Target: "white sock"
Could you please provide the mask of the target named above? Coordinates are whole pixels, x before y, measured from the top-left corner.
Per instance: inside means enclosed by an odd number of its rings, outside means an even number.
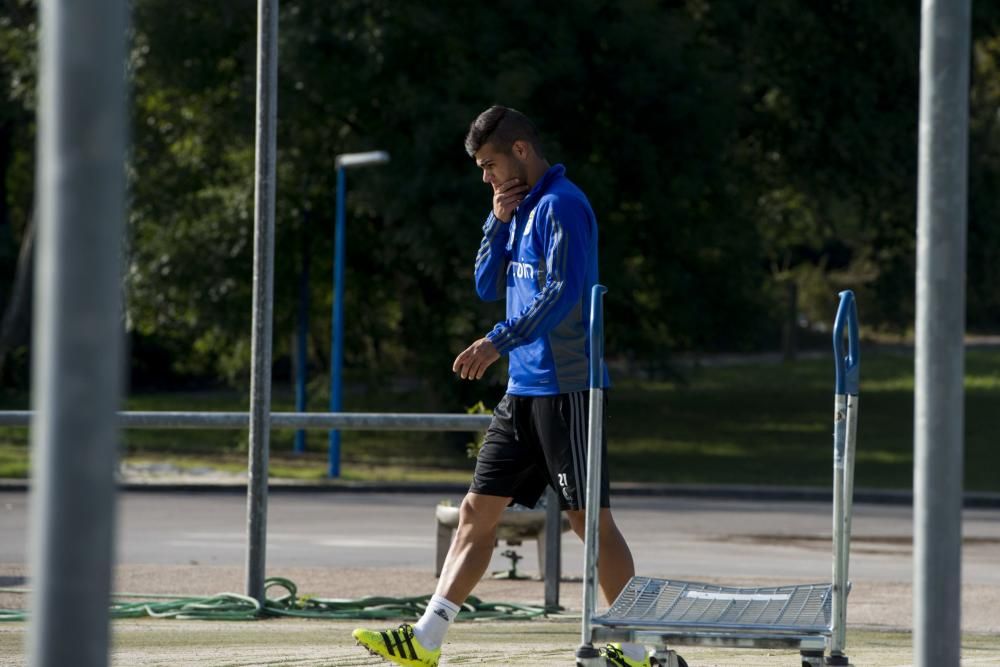
[[[635,643],[623,643],[621,645],[621,650],[630,660],[643,661],[648,658],[649,654],[645,646]]]
[[[432,650],[441,646],[445,635],[461,608],[442,596],[433,595],[430,600],[423,615],[413,627],[415,636],[421,645],[426,648]]]

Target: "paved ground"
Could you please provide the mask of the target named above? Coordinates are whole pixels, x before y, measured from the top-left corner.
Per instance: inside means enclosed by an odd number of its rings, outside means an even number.
[[[660,576],[756,578],[778,575],[806,580],[827,580],[830,575],[830,511],[828,503],[771,502],[651,497],[623,497],[614,499],[617,518],[632,547],[639,572]],[[267,562],[270,570],[299,566],[431,568],[435,539],[434,506],[441,500],[460,500],[430,494],[272,493],[269,500]],[[118,563],[126,564],[243,565],[246,549],[246,500],[240,494],[124,493],[119,504]],[[904,506],[857,504],[854,513],[851,573],[853,580],[909,582],[911,574],[912,511]],[[969,509],[963,514],[964,554],[962,580],[969,585],[1000,585],[1000,509]],[[25,563],[28,494],[0,491],[0,563]],[[565,572],[578,573],[582,567],[582,549],[576,537],[566,532],[563,539]],[[518,566],[530,572],[538,572],[533,543],[517,549],[526,559]],[[506,568],[507,562],[497,554],[493,568]]]
[[[416,595],[433,591],[434,506],[441,497],[415,494],[274,494],[270,497],[268,574],[287,576],[299,583],[300,592],[325,597],[354,598],[371,594]],[[822,503],[758,502],[670,498],[619,498],[615,502],[621,527],[632,543],[640,574],[755,584],[799,583],[829,580],[829,505]],[[127,493],[121,497],[116,591],[207,594],[243,588],[245,499],[240,495]],[[230,624],[159,621],[117,621],[115,665],[263,665],[267,664],[344,665],[374,664],[352,646],[348,631],[358,623],[289,621]],[[860,504],[855,513],[849,641],[857,665],[902,665],[911,662],[908,636],[892,632],[910,627],[912,601],[910,535],[913,520],[908,507]],[[976,509],[964,513],[963,594],[964,664],[1000,664],[1000,510]],[[520,624],[472,623],[457,626],[444,664],[521,665],[569,664],[579,626],[569,618]],[[0,586],[23,585],[25,577],[26,494],[0,492]],[[797,665],[794,655],[766,651],[714,653],[689,648],[682,651],[692,664]],[[476,591],[483,599],[540,603],[545,596],[540,581],[488,581]],[[23,665],[22,624],[0,625],[0,665]],[[575,537],[564,538],[564,573],[575,574],[581,570],[582,551]],[[562,583],[562,604],[578,612],[581,593],[579,583]],[[533,574],[537,569],[533,544],[517,548],[526,557],[519,567]],[[21,606],[25,596],[0,593],[0,607]],[[506,561],[497,555],[491,569],[506,569]]]

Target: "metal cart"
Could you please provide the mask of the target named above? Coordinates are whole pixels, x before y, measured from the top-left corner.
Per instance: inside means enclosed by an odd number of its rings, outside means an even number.
[[[635,642],[656,647],[655,657],[666,667],[687,667],[683,658],[667,646],[704,645],[739,648],[786,648],[800,652],[803,667],[851,664],[845,654],[846,602],[850,585],[848,575],[860,369],[859,334],[855,298],[851,291],[842,292],[832,335],[836,370],[834,428],[833,507],[833,583],[764,587],[741,587],[634,576],[605,614],[595,615],[599,477],[588,472],[600,469],[603,398],[603,295],[607,288],[597,284],[592,291],[591,329],[590,408],[583,605],[581,644],[576,653],[577,667],[606,667],[597,648],[610,641]]]

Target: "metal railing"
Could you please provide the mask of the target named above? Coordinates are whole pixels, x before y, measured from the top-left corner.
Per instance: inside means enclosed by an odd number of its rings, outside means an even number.
[[[393,430],[469,432],[485,431],[490,422],[490,415],[437,413],[295,413],[279,412],[270,414],[270,425],[272,429],[359,430]],[[127,411],[118,413],[120,428],[210,429],[231,429],[250,428],[250,414],[245,412],[166,411]],[[28,410],[14,411],[0,411],[0,426],[30,426],[34,412]]]
[[[451,413],[319,413],[278,412],[270,415],[270,429],[297,430],[303,429],[320,430],[336,429],[349,430],[435,431],[440,432],[483,432],[490,425],[491,415]],[[198,411],[123,411],[118,413],[118,427],[128,429],[248,429],[251,415],[247,412]],[[538,565],[544,573],[545,589],[545,609],[559,610],[559,586],[561,575],[561,514],[557,498],[550,488],[546,506],[546,545],[545,562]],[[29,410],[0,411],[0,426],[13,427],[30,427],[34,412]],[[263,572],[257,572],[255,577],[263,577]]]

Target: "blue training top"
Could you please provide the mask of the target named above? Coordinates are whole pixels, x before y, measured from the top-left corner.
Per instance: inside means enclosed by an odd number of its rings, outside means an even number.
[[[584,193],[566,177],[564,165],[556,164],[549,169],[518,206],[510,223],[504,223],[490,213],[483,228],[484,235],[476,261],[475,279],[477,292],[482,300],[491,301],[506,297],[506,320],[499,322],[487,336],[501,354],[509,354],[508,394],[527,396],[553,395],[584,390],[589,387],[589,330],[591,289],[598,281],[598,258],[596,217]],[[608,385],[606,368],[604,386]]]

